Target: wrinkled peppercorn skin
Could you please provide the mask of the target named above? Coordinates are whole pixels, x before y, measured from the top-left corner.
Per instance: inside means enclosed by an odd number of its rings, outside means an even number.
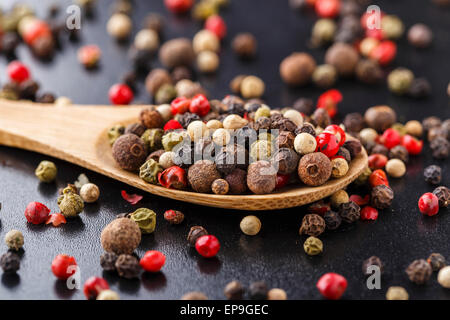
[[[324,218],[326,226],[327,229],[332,230],[336,230],[341,225],[342,219],[340,215],[336,212],[330,210],[325,213],[323,218]]]
[[[411,263],[406,270],[409,279],[413,282],[420,285],[425,284],[429,279],[432,273],[432,269],[430,265],[426,260],[422,259],[418,260],[416,260]]]
[[[384,272],[384,265],[379,257],[375,256],[371,256],[371,257],[367,259],[363,262],[362,269],[363,273],[365,276],[369,276],[373,274],[373,271],[369,271],[368,268],[371,266],[376,266],[378,267],[381,274]]]
[[[347,202],[349,203],[344,203],[339,206],[339,214],[343,221],[347,223],[353,223],[360,219],[360,208],[355,202],[351,201]]]
[[[375,208],[380,209],[385,209],[389,207],[392,203],[394,197],[394,193],[392,189],[391,188],[387,186],[382,184],[377,186],[372,189],[371,196],[371,203]]]
[[[131,279],[136,278],[138,277],[141,270],[138,259],[135,257],[131,255],[125,254],[121,254],[117,259],[115,263],[115,267],[117,272],[119,276],[127,279]]]
[[[325,225],[325,220],[320,216],[316,214],[306,214],[302,220],[302,224],[299,231],[300,235],[305,234],[311,236],[317,237],[325,231],[326,223]]]

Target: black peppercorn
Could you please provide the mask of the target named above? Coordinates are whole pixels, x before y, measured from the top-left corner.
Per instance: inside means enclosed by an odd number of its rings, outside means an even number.
[[[367,59],[362,59],[357,63],[355,71],[357,79],[362,82],[368,84],[376,84],[383,79],[383,72],[381,68],[377,62],[373,60]]]
[[[448,158],[450,151],[450,142],[446,139],[442,137],[438,137],[434,139],[433,139],[430,144],[430,148],[432,149],[432,156],[437,159],[444,159]]]
[[[343,147],[349,151],[352,159],[359,155],[362,151],[362,146],[360,142],[356,140],[349,140],[344,143]]]
[[[104,252],[100,257],[100,264],[103,270],[108,271],[113,271],[116,269],[115,266],[116,261],[118,257],[115,253],[109,252]],[[128,215],[126,212],[125,215]]]
[[[305,98],[299,98],[294,102],[292,106],[293,108],[294,109],[308,116],[312,114],[314,110],[314,104],[312,100],[313,99]]]
[[[133,49],[130,53],[131,60],[133,64],[133,67],[136,73],[143,74],[147,73],[149,71],[151,58],[153,54],[151,50]]]
[[[444,267],[446,266],[446,261],[444,256],[439,253],[432,253],[427,259],[427,261],[430,265],[433,271],[438,271]]]
[[[371,196],[371,203],[375,208],[380,209],[384,209],[388,208],[391,204],[393,200],[394,196],[394,194],[393,190],[389,187],[385,185],[378,185],[372,189]]]
[[[188,112],[185,112],[187,113],[177,115],[175,118],[185,129],[189,126],[190,123],[194,121],[201,120],[201,118],[196,114]]]
[[[301,133],[306,133],[310,134],[314,137],[316,137],[316,132],[314,126],[310,123],[306,122],[304,123],[303,123],[301,127],[297,127],[295,131],[296,136],[297,135]]]
[[[350,152],[347,148],[343,147],[340,147],[336,155],[337,156],[341,156],[348,162],[346,163],[350,163],[352,158]]]
[[[258,131],[261,130],[269,130],[272,122],[270,118],[262,116],[255,121],[253,125],[253,129]]]
[[[299,156],[293,149],[287,148],[282,148],[277,150],[275,154],[272,157],[271,162],[274,167],[278,169],[278,173],[283,174],[290,174],[296,170],[299,162]]]
[[[334,230],[338,228],[341,225],[342,219],[338,213],[330,210],[325,213],[323,218],[324,218],[326,226],[326,228],[330,230]]]
[[[7,32],[1,37],[0,42],[0,46],[1,50],[6,56],[10,56],[14,55],[16,49],[20,42],[20,39],[16,32]]]
[[[389,159],[395,159],[393,158],[399,159],[405,163],[407,163],[409,160],[409,154],[407,150],[404,146],[400,145],[398,145],[389,150]]]
[[[281,131],[278,135],[275,140],[275,146],[278,146],[278,148],[290,148],[290,149],[294,148],[294,144],[295,136],[292,132],[286,131]]]
[[[364,127],[364,119],[362,115],[361,114],[356,112],[357,113],[351,113],[346,115],[344,119],[343,123],[347,131],[352,132],[357,132],[361,131]]]
[[[30,79],[21,83],[19,89],[19,95],[20,99],[29,100],[35,100],[36,94],[39,88],[39,84],[35,81]]]
[[[141,270],[141,268],[139,264],[139,261],[135,256],[126,254],[121,254],[117,259],[115,263],[115,267],[120,277],[127,278],[125,279],[130,279],[137,278],[138,277]]]
[[[192,73],[190,69],[188,67],[184,66],[179,66],[175,68],[174,69],[171,74],[173,82],[176,83],[181,80],[188,79],[188,80],[192,80]]]
[[[127,134],[133,134],[139,137],[141,137],[146,130],[146,127],[144,126],[140,123],[133,123],[129,125],[126,128],[124,133]]]
[[[360,217],[360,208],[355,202],[351,201],[350,201],[346,203],[342,203],[339,207],[339,214],[343,221],[347,223],[352,223],[357,221]]]
[[[20,268],[20,256],[17,254],[13,252],[9,251],[1,256],[0,259],[0,265],[4,272],[7,273],[13,273],[17,272]]]
[[[206,229],[201,226],[192,226],[190,230],[187,237],[188,242],[190,246],[194,247],[198,238],[202,237],[200,236],[208,235],[208,233]]]
[[[436,165],[430,165],[424,169],[424,175],[425,181],[431,184],[435,184],[435,185],[440,183],[442,175],[442,171],[440,167]]]
[[[317,237],[318,236],[324,232],[326,226],[325,221],[320,215],[316,214],[308,214],[304,216],[302,220],[302,224],[299,230],[299,235],[305,234],[311,236]]]
[[[246,182],[247,172],[244,170],[236,168],[226,175],[225,178],[229,185],[229,193],[232,194],[242,194],[246,192],[247,190],[247,180]]]
[[[424,130],[427,131],[432,128],[441,126],[441,120],[438,118],[434,116],[431,116],[424,119],[423,118],[422,125]]]
[[[379,144],[375,144],[370,150],[370,154],[381,154],[387,157],[389,154],[389,149],[384,146],[385,145]]]
[[[428,80],[424,78],[414,78],[409,88],[408,93],[411,97],[418,99],[426,97],[430,95],[431,93],[431,86]]]
[[[244,147],[238,144],[231,144],[223,147],[215,157],[215,161],[216,165],[218,171],[224,174],[228,174],[232,172],[236,168],[243,169],[247,169],[249,159],[248,152]]]
[[[432,269],[430,265],[426,260],[422,259],[418,260],[416,260],[411,263],[406,270],[406,272],[410,280],[411,281],[417,284],[422,284],[426,283],[429,279],[432,273]]]
[[[136,90],[137,84],[136,86],[137,80],[137,76],[136,72],[132,71],[130,72],[128,72],[122,76],[122,82],[127,85],[135,92]]]
[[[243,286],[242,285],[239,281],[233,281],[229,283],[228,283],[225,288],[224,290],[224,294],[228,300],[242,300],[244,292],[245,291]]]
[[[438,186],[433,192],[433,194],[437,196],[439,201],[439,206],[442,207],[447,208],[450,203],[450,189],[444,186]]]
[[[281,131],[286,131],[295,132],[296,128],[297,130],[297,125],[291,120],[287,118],[282,117],[280,118],[275,119],[277,120],[272,121],[270,128],[273,129],[277,129]]]
[[[364,275],[367,276],[368,276],[374,273],[368,269],[371,266],[377,266],[382,274],[384,270],[384,265],[379,257],[375,256],[371,256],[371,257],[367,259],[363,262],[362,269]]]
[[[324,128],[331,124],[331,119],[326,110],[322,108],[319,108],[315,110],[311,117],[311,122],[317,126]]]
[[[53,94],[49,93],[45,93],[37,97],[36,102],[41,103],[47,103],[51,104],[55,102],[55,96]]]
[[[268,288],[265,282],[261,281],[257,281],[259,282],[254,282],[250,284],[249,290],[250,298],[253,300],[267,300]]]

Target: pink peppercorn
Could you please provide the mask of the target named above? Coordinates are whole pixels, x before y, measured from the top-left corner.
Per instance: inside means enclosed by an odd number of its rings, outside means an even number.
[[[110,88],[109,93],[109,98],[111,102],[112,103],[116,105],[126,105],[130,103],[133,100],[134,96],[133,92],[130,87],[124,84],[115,84]]]
[[[38,202],[32,202],[27,205],[25,212],[25,216],[28,222],[32,223],[33,224],[40,224],[46,222],[49,216],[50,210],[50,209],[43,204]]]
[[[216,255],[220,249],[220,244],[218,240],[215,236],[211,235],[205,235],[199,238],[198,238],[196,242],[195,247],[198,253],[204,257],[209,258],[216,256]]]
[[[208,17],[206,21],[205,22],[205,29],[206,29],[216,34],[219,39],[223,39],[227,33],[227,29],[226,25],[224,21],[221,17],[217,15],[213,15],[213,16]]]
[[[363,220],[377,220],[378,216],[378,211],[377,209],[370,206],[367,206],[363,208],[360,213],[360,219]]]
[[[432,194],[434,193],[427,193],[423,194],[420,198],[418,202],[418,206],[420,211],[423,215],[432,216],[436,215],[438,213],[439,209],[439,201],[436,195]]]
[[[381,141],[384,145],[386,148],[390,149],[400,144],[402,140],[401,136],[398,132],[397,130],[390,128],[386,130],[385,130],[382,136],[381,137]]]
[[[321,294],[326,298],[332,300],[338,300],[342,296],[345,291],[347,287],[347,280],[341,275],[334,273],[326,273],[317,282],[316,286]]]

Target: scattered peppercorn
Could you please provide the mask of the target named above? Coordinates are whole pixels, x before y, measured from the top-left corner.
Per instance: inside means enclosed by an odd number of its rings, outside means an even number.
[[[315,152],[304,155],[300,160],[298,168],[298,175],[301,180],[306,184],[310,186],[318,186],[323,184],[330,178],[332,170],[332,166],[331,162],[328,157],[324,154],[320,152]]]
[[[408,40],[410,44],[418,48],[424,48],[428,47],[431,43],[432,42],[433,34],[430,28],[424,24],[420,23],[417,23],[410,28],[408,32]]]
[[[386,293],[386,299],[389,300],[409,300],[409,296],[407,292],[403,287],[396,286],[393,286],[389,287]]]
[[[445,208],[450,204],[450,189],[444,186],[438,186],[433,192],[434,195],[438,198],[439,206]]]
[[[315,237],[311,236],[309,237],[308,237],[304,243],[303,247],[305,252],[309,255],[313,256],[322,253],[323,249],[323,244],[321,240]]]
[[[0,258],[0,265],[4,272],[7,273],[16,273],[20,268],[20,256],[12,251],[8,251],[7,253],[3,254]]]
[[[166,210],[164,214],[164,219],[170,223],[171,224],[180,224],[182,223],[184,219],[184,215],[181,211],[173,210]]]
[[[240,223],[240,228],[241,230],[244,234],[253,236],[258,234],[261,228],[261,222],[259,218],[255,216],[251,215],[243,218]]]
[[[255,56],[257,48],[257,42],[255,37],[250,33],[241,33],[237,35],[236,36],[232,42],[232,47],[235,53],[239,56],[243,58],[251,58]]]
[[[308,214],[304,216],[302,220],[302,224],[299,230],[300,235],[305,234],[307,235],[316,237],[323,233],[325,229],[325,220],[320,216],[316,214]]]
[[[442,168],[436,165],[430,165],[424,169],[424,177],[426,182],[436,185],[440,183],[442,176]]]
[[[384,269],[384,265],[379,257],[375,256],[371,256],[371,257],[367,259],[363,262],[362,269],[363,273],[365,276],[369,276],[373,274],[372,270],[369,269],[370,266],[374,266],[378,267],[381,274],[383,273]]]
[[[249,289],[249,291],[250,299],[255,300],[267,300],[268,291],[269,291],[265,282],[263,281],[258,281],[250,284]]]
[[[374,207],[378,209],[384,209],[389,208],[393,200],[394,196],[393,190],[388,186],[382,184],[373,188],[371,194],[371,202]]]
[[[324,217],[323,217],[325,221],[326,227],[329,230],[335,230],[341,225],[342,219],[340,215],[337,212],[329,210],[324,214]]]
[[[181,300],[208,300],[208,298],[204,293],[200,292],[193,291],[185,294],[181,297]]]
[[[416,260],[411,263],[406,270],[409,280],[419,285],[424,284],[428,281],[432,273],[432,269],[430,265],[426,260],[422,259],[418,260]]]
[[[280,75],[285,83],[291,86],[301,86],[306,84],[310,81],[314,71],[316,67],[316,63],[314,59],[311,55],[302,52],[300,53],[296,52],[285,58],[280,65]]]
[[[153,233],[156,227],[156,213],[152,210],[145,208],[140,208],[135,211],[136,212],[131,213],[129,218],[137,224],[143,234],[148,234]]]
[[[101,237],[101,243],[104,250],[108,252],[112,252],[119,255],[122,254],[130,254],[136,249],[139,244],[141,240],[141,232],[138,224],[130,219],[126,218],[117,218],[110,223],[102,230]]]
[[[115,253],[111,252],[104,252],[100,257],[100,264],[103,270],[108,271],[116,271],[115,264],[118,257]]]
[[[21,249],[23,246],[24,242],[24,238],[22,232],[13,229],[6,233],[4,240],[9,249],[17,251]]]
[[[88,203],[92,203],[97,201],[100,195],[100,191],[97,185],[96,185],[92,183],[88,183],[84,185],[83,185],[80,190],[80,196],[84,202]]]
[[[438,271],[444,267],[446,266],[446,261],[444,256],[443,256],[439,253],[432,253],[427,259],[427,261],[430,265],[433,271]]]
[[[115,267],[117,272],[119,276],[127,279],[131,279],[136,278],[138,277],[141,270],[141,268],[139,264],[139,261],[135,256],[127,254],[120,254],[115,263]]]
[[[205,235],[208,235],[208,233],[206,229],[200,226],[192,226],[187,237],[188,242],[191,247],[195,247],[196,242],[198,239],[199,238]]]
[[[234,280],[227,284],[225,288],[224,289],[224,293],[225,297],[229,300],[242,300],[245,290],[241,283],[238,281]]]
[[[449,289],[450,287],[450,266],[445,266],[447,267],[443,267],[439,272],[437,278],[439,284],[443,287]]]
[[[57,173],[57,168],[55,164],[53,162],[49,161],[42,161],[38,166],[35,171],[35,173],[39,180],[43,182],[48,183],[52,182],[56,179]]]
[[[360,208],[355,202],[351,201],[349,201],[349,202],[341,204],[339,207],[339,215],[342,219],[344,221],[347,223],[353,223],[359,220],[360,218]]]

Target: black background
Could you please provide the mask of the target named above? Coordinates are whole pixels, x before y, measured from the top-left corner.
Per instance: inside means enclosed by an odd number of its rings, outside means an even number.
[[[297,234],[305,208],[257,213],[263,224],[261,233],[254,237],[244,236],[239,229],[240,218],[251,213],[197,206],[145,194],[144,200],[133,208],[119,196],[122,188],[131,193],[143,193],[123,184],[55,159],[59,172],[56,184],[40,184],[33,174],[37,163],[49,157],[11,148],[0,147],[0,200],[3,206],[0,216],[0,237],[13,228],[21,230],[25,237],[21,268],[17,275],[1,275],[0,299],[84,299],[81,291],[67,291],[64,282],[56,281],[49,266],[55,255],[65,253],[75,257],[81,269],[82,282],[92,275],[105,277],[113,289],[118,291],[123,299],[177,299],[190,290],[204,291],[211,299],[224,299],[222,289],[230,280],[237,279],[247,285],[252,281],[263,280],[271,287],[284,288],[290,299],[321,299],[314,284],[322,274],[331,271],[343,274],[349,280],[344,299],[383,299],[387,288],[392,285],[404,285],[412,299],[450,299],[450,291],[440,287],[434,274],[427,285],[419,286],[409,283],[404,271],[408,264],[417,258],[425,258],[432,252],[440,252],[450,260],[450,216],[447,209],[432,218],[422,217],[417,207],[417,201],[421,194],[434,189],[423,180],[423,167],[430,164],[443,165],[443,184],[449,185],[449,161],[436,161],[430,157],[427,143],[424,155],[411,159],[406,178],[390,180],[396,195],[392,208],[383,211],[376,222],[359,222],[322,235],[325,250],[321,256],[308,257],[301,247],[305,238]],[[222,13],[228,25],[228,35],[223,44],[220,69],[216,76],[199,76],[200,80],[214,97],[222,98],[228,91],[228,83],[235,75],[243,73],[259,75],[267,85],[265,99],[273,108],[288,105],[301,96],[317,98],[321,91],[311,86],[296,90],[286,88],[278,76],[278,66],[281,60],[293,51],[309,51],[322,63],[325,50],[310,50],[306,45],[315,17],[311,14],[300,14],[291,10],[285,0],[234,0]],[[385,86],[368,87],[347,79],[336,86],[343,92],[344,98],[339,114],[363,110],[375,104],[388,104],[396,110],[402,122],[434,115],[447,119],[450,115],[446,88],[449,81],[450,33],[450,11],[441,9],[426,0],[376,1],[385,12],[399,15],[408,27],[417,22],[426,22],[433,30],[436,38],[431,49],[417,50],[409,46],[404,37],[399,42],[399,53],[393,65],[412,68],[416,75],[427,77],[433,85],[433,96],[427,100],[417,101],[391,95]],[[41,82],[42,90],[70,97],[76,103],[108,104],[107,91],[130,67],[127,46],[119,45],[106,34],[105,26],[110,13],[110,1],[100,1],[95,20],[84,20],[79,44],[63,40],[63,48],[49,64],[36,60],[24,45],[19,48],[18,57],[29,65],[35,79]],[[142,205],[158,212],[157,230],[154,234],[145,236],[137,252],[141,257],[146,250],[154,249],[162,251],[168,258],[162,272],[155,275],[143,273],[140,280],[126,280],[102,271],[98,263],[102,250],[99,240],[101,229],[119,213],[133,211]],[[57,189],[74,180],[83,172],[100,187],[102,194],[98,204],[88,205],[80,217],[58,228],[29,225],[22,213],[29,201],[41,201],[57,212]],[[164,40],[180,36],[192,37],[202,26],[188,18],[177,18],[168,14],[161,1],[135,1],[134,19],[134,33],[138,31],[146,14],[154,10],[165,16]],[[187,246],[185,238],[191,225],[202,225],[219,238],[222,247],[216,259],[203,259]],[[238,60],[230,51],[230,40],[239,31],[252,31],[260,42],[257,59],[249,63]],[[381,290],[368,290],[361,269],[362,261],[372,255],[378,255],[386,264]],[[76,62],[76,51],[81,44],[96,43],[103,49],[103,56],[99,70],[89,73]],[[180,226],[169,226],[161,217],[166,209],[180,209],[186,214],[186,221]],[[42,18],[48,5],[56,1],[27,1],[32,3]],[[4,82],[7,59],[0,57],[0,78]],[[148,94],[142,89],[136,100],[150,102]],[[14,1],[2,1],[3,9],[8,8]],[[2,242],[0,252],[6,252],[6,247]],[[59,1],[65,7],[71,1]],[[152,66],[159,65],[156,58]]]

